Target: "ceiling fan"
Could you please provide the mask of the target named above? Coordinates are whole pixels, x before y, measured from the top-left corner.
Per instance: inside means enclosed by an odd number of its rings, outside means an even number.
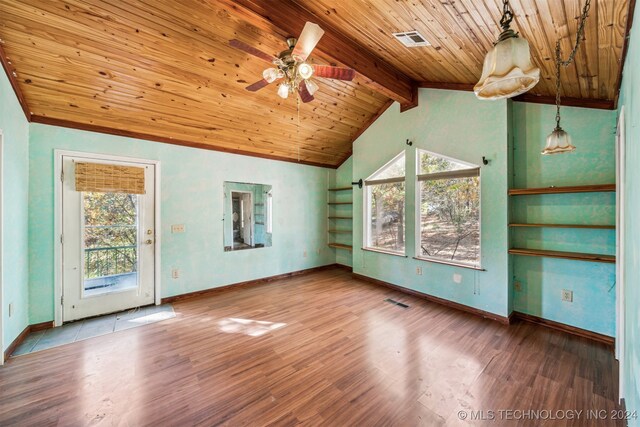
[[[310,77],[319,77],[350,81],[355,77],[355,70],[349,68],[310,64],[305,62],[325,32],[316,24],[307,21],[298,39],[291,37],[286,40],[289,49],[283,51],[276,57],[265,53],[241,41],[234,39],[229,42],[231,46],[271,63],[276,66],[264,70],[262,79],[246,87],[246,90],[255,92],[279,79],[283,79],[278,88],[278,95],[285,99],[291,94],[299,94],[301,100],[306,103],[312,101],[314,93],[318,90],[318,86]]]

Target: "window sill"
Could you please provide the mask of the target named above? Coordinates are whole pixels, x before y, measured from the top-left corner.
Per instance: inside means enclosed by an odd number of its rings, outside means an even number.
[[[402,253],[395,252],[372,248],[364,248],[363,246],[362,250],[372,252],[384,254],[401,257],[406,258],[408,258],[408,256]]]
[[[441,260],[431,258],[419,257],[413,257],[413,259],[440,264],[470,269],[478,271],[485,271],[487,270],[483,268],[461,263],[452,262]]]

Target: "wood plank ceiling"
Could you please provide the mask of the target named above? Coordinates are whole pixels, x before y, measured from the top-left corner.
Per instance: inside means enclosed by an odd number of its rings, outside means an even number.
[[[395,99],[406,108],[414,107],[416,87],[470,88],[479,78],[485,54],[497,37],[502,0],[374,0],[277,0],[178,0],[0,0],[0,54],[32,121],[57,124],[198,147],[334,167],[350,155],[352,140]],[[618,92],[630,0],[593,0],[585,40],[575,64],[562,71],[562,95],[588,101],[605,101],[613,107]],[[228,46],[229,39],[237,38],[273,55],[285,49],[285,36],[298,35],[306,19],[320,24],[327,33],[312,56],[314,63],[354,67],[359,72],[352,83],[318,78],[320,88],[313,103],[297,105],[295,99],[280,100],[274,84],[254,94],[243,90],[246,85],[259,79],[267,63]],[[514,26],[530,43],[534,62],[541,68],[542,80],[532,92],[546,100],[554,95],[553,51],[556,38],[561,37],[563,52],[568,52],[575,36],[582,1],[510,0],[516,16]],[[392,32],[419,30],[433,46],[407,49],[391,36]]]

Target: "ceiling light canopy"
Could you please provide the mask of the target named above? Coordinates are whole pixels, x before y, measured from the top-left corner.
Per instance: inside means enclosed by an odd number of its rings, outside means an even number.
[[[537,84],[540,78],[540,70],[531,63],[530,51],[528,42],[511,29],[510,24],[513,19],[513,15],[508,0],[503,0],[503,14],[500,22],[502,32],[494,46],[487,54],[484,61],[482,76],[474,88],[474,92],[479,99],[495,100],[514,97],[530,90]]]

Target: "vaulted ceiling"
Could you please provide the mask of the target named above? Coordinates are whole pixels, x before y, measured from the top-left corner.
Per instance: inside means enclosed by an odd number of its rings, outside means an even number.
[[[0,0],[0,57],[30,120],[172,143],[297,162],[335,167],[350,155],[352,142],[392,101],[399,101],[403,109],[415,107],[417,87],[436,87],[469,90],[480,77],[484,55],[497,37],[502,0],[277,0]],[[613,108],[619,88],[630,4],[634,0],[593,0],[585,37],[574,64],[562,71],[562,92],[570,104]],[[358,72],[352,83],[321,78],[315,100],[307,104],[277,97],[275,84],[254,93],[245,91],[246,85],[260,79],[268,63],[228,46],[231,39],[239,39],[273,56],[286,48],[285,37],[299,34],[306,20],[317,23],[327,32],[312,55],[312,63],[353,67]],[[541,68],[542,80],[525,99],[548,103],[554,96],[554,72],[553,51],[556,38],[561,38],[563,51],[568,53],[575,38],[582,0],[510,0],[515,16],[514,28],[530,42],[533,61]],[[408,49],[392,37],[391,32],[418,30],[433,46]]]

